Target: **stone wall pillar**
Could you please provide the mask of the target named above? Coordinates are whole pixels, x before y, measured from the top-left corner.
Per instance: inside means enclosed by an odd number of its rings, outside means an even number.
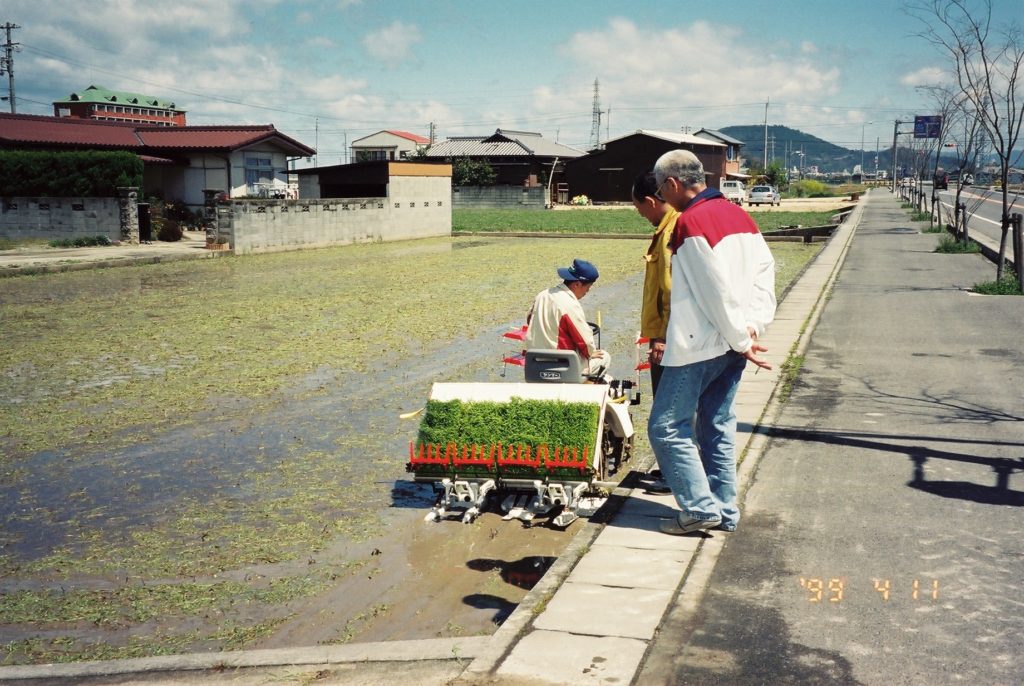
[[[204,210],[203,221],[206,233],[206,244],[217,244],[217,213],[216,209],[217,201],[217,197],[222,191],[215,189],[203,189],[204,203]]]
[[[138,200],[138,187],[118,187],[119,199],[120,233],[121,241],[129,244],[138,245],[140,241],[137,204]]]

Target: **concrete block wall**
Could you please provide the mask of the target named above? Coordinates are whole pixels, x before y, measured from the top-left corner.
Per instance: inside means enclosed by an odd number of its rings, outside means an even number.
[[[121,239],[120,210],[118,198],[96,198],[12,197],[0,199],[0,237],[11,239],[40,239],[51,240],[104,235],[115,241]]]
[[[474,186],[455,186],[452,193],[452,204],[454,209],[498,209],[505,208],[528,209],[544,209],[547,201],[547,188],[540,186],[533,187],[505,186],[482,187]]]
[[[387,198],[302,199],[298,200],[234,200],[220,206],[230,208],[230,227],[219,228],[219,237],[227,239],[235,254],[242,254],[377,241],[389,241],[451,235],[450,181],[449,177],[391,177]]]

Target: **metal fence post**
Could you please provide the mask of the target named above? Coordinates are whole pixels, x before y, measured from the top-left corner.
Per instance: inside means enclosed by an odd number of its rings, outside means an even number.
[[[1024,215],[1017,213],[1011,214],[1011,219],[1013,234],[1013,257],[1018,287],[1024,294],[1024,265],[1022,265],[1022,257],[1024,257],[1024,236],[1022,236],[1022,220],[1024,220]]]

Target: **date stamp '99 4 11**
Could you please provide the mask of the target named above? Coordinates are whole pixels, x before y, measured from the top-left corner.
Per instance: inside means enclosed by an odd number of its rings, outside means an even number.
[[[938,602],[940,585],[938,579],[924,580],[915,578],[904,583],[894,583],[891,579],[875,578],[860,583],[852,582],[848,577],[817,578],[799,577],[799,585],[807,591],[806,601],[812,603],[827,603],[838,604],[844,602],[848,595],[865,591],[872,593],[882,602],[888,602],[892,599],[904,597],[911,601],[924,602]]]

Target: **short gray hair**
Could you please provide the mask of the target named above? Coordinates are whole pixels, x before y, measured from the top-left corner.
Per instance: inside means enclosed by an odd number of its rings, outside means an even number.
[[[693,152],[677,149],[665,153],[657,160],[654,166],[654,171],[659,187],[663,184],[667,178],[677,178],[685,187],[690,188],[701,185],[706,183],[703,165]]]

